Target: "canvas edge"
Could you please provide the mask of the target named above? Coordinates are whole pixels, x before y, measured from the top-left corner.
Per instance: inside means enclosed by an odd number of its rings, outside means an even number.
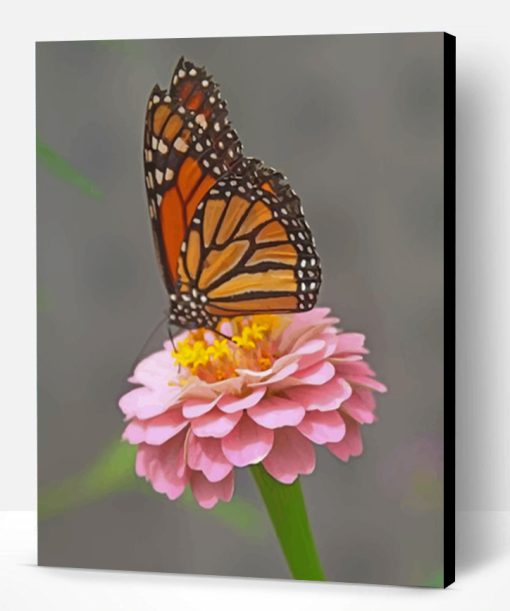
[[[456,37],[444,32],[444,214],[444,425],[444,522],[443,526],[444,562],[444,575],[443,588],[449,587],[455,580],[455,376],[455,305],[456,209],[456,189],[455,185],[456,157]]]

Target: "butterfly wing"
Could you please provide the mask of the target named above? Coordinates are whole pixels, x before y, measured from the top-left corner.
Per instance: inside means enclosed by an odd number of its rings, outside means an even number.
[[[214,325],[220,317],[230,317],[245,314],[305,311],[315,306],[321,281],[320,262],[309,226],[304,218],[300,200],[281,174],[253,159],[245,159],[230,173],[216,184],[199,205],[181,249],[178,265],[178,276],[182,300],[174,319],[185,325],[189,315],[194,316],[197,324]],[[192,309],[186,307],[190,302],[196,306]]]
[[[181,58],[175,70],[169,91],[163,90],[157,85],[152,90],[147,106],[144,139],[144,166],[150,218],[159,262],[166,288],[171,296],[176,290],[178,256],[184,239],[199,203],[220,177],[242,159],[242,147],[238,137],[229,122],[226,104],[222,99],[218,86],[204,70]]]

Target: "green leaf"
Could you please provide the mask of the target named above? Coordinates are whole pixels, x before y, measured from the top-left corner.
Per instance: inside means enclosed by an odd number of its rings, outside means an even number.
[[[103,198],[103,194],[96,186],[93,182],[82,175],[66,160],[44,143],[38,137],[36,141],[36,150],[37,160],[52,174],[61,180],[65,181],[77,188],[90,197],[99,200]]]
[[[171,503],[164,495],[157,494],[148,483],[135,475],[134,468],[136,446],[115,440],[97,459],[89,468],[47,489],[40,492],[38,505],[40,522],[52,518],[82,506],[96,502],[112,494],[129,491],[134,491],[155,496],[165,503]],[[191,493],[188,489],[177,502],[196,512],[202,518],[211,518],[223,524],[235,532],[251,539],[258,540],[267,537],[268,531],[264,514],[252,504],[236,495],[229,503],[220,503],[211,510],[200,509],[193,498]]]
[[[117,441],[106,449],[98,458],[91,467],[39,493],[38,512],[39,520],[45,520],[81,506],[97,501],[108,495],[116,492],[139,489],[143,482],[136,477],[133,467],[136,452],[136,448],[126,443],[121,443]]]
[[[269,475],[261,464],[251,466],[252,473],[263,499],[271,519],[272,523],[292,576],[296,579],[323,581],[325,577],[317,551],[308,519],[299,479],[290,485],[282,484]]]

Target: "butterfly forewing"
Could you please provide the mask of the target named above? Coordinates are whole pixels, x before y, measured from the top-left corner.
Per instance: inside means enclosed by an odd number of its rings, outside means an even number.
[[[229,123],[226,105],[221,99],[221,95],[217,86],[203,69],[181,59],[174,73],[169,92],[155,86],[148,100],[144,136],[144,161],[149,210],[159,260],[167,290],[171,295],[176,292],[178,256],[183,242],[199,203],[220,177],[241,160],[241,145],[237,135]]]

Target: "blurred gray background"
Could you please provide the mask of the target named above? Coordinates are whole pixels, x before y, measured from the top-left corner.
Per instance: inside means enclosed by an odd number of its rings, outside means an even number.
[[[442,571],[443,317],[443,34],[363,35],[37,43],[37,137],[96,185],[104,196],[91,198],[38,163],[37,184],[38,253],[38,375],[39,491],[85,469],[123,430],[122,416],[116,405],[136,355],[162,314],[167,302],[155,259],[146,206],[141,152],[144,111],[148,93],[156,82],[165,87],[181,53],[207,67],[220,84],[247,155],[257,155],[286,174],[302,200],[321,255],[325,279],[320,300],[342,318],[342,328],[366,333],[370,363],[390,391],[378,400],[378,423],[363,428],[365,452],[345,465],[320,448],[315,474],[301,479],[312,524],[327,575],[332,580],[426,585],[432,583]],[[40,564],[283,578],[289,574],[270,526],[255,536],[244,535],[208,513],[181,502],[169,502],[156,493],[121,492],[39,523]],[[237,471],[236,495],[258,508],[267,522],[249,471]],[[162,329],[152,348],[165,337]]]

